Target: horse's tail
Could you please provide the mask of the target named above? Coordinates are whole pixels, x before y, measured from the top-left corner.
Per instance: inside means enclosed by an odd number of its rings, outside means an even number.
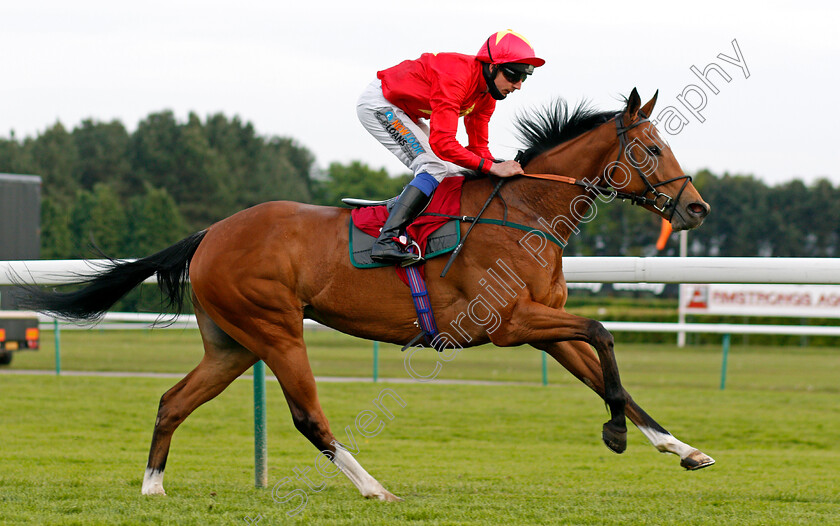
[[[202,230],[155,254],[133,261],[124,261],[114,260],[106,264],[102,272],[88,276],[80,276],[80,280],[73,284],[83,286],[79,289],[71,292],[46,291],[34,285],[24,285],[20,305],[24,308],[49,314],[59,318],[88,322],[97,322],[121,298],[150,276],[157,274],[158,285],[164,296],[165,308],[174,308],[175,312],[180,313],[183,306],[185,287],[188,277],[189,263],[207,231]]]

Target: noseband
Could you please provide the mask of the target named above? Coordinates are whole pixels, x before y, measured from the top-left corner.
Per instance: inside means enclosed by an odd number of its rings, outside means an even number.
[[[640,168],[640,163],[635,159],[632,150],[628,148],[627,132],[641,124],[649,122],[649,118],[639,111],[640,118],[625,128],[622,124],[623,112],[619,112],[615,117],[617,135],[619,139],[620,147],[616,160],[610,173],[606,178],[606,182],[613,190],[604,189],[609,193],[624,200],[628,200],[634,205],[649,205],[663,214],[670,208],[670,215],[666,218],[670,221],[673,216],[682,193],[687,185],[691,180],[691,176],[685,174],[658,183],[652,184]],[[620,162],[622,152],[626,152],[628,158],[646,187],[642,194],[623,192],[616,190],[613,181],[613,175]],[[674,199],[656,188],[681,179],[685,180]],[[600,188],[595,191],[603,193]],[[649,193],[653,197],[647,197]]]

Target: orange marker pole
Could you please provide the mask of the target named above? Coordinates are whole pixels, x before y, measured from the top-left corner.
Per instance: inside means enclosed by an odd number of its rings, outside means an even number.
[[[672,232],[672,228],[670,222],[663,218],[661,228],[660,235],[657,241],[656,246],[657,250],[660,251],[664,249],[669,237]]]

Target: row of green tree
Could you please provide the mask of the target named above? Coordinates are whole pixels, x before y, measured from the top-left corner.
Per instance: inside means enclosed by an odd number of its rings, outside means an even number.
[[[149,114],[131,134],[120,121],[102,122],[86,120],[69,132],[60,122],[35,137],[0,139],[0,172],[42,176],[41,258],[68,258],[91,257],[91,244],[112,257],[138,257],[164,247],[186,235],[245,208],[267,201],[283,199],[319,204],[337,204],[341,196],[387,198],[399,192],[409,176],[391,178],[384,169],[374,170],[358,162],[331,164],[325,173],[316,169],[312,152],[288,138],[258,136],[252,124],[218,114],[202,119],[191,113],[186,122],[179,122],[171,111]]]
[[[59,122],[35,137],[0,139],[0,172],[41,175],[42,179],[42,258],[89,258],[91,242],[112,257],[144,256],[239,210],[268,200],[283,199],[335,206],[343,195],[383,199],[397,194],[411,176],[390,177],[384,169],[375,170],[360,162],[333,163],[323,172],[316,167],[313,153],[290,138],[259,136],[252,124],[217,113],[202,120],[193,113],[182,123],[169,111],[150,114],[130,133],[120,121],[102,122],[86,120],[69,132]],[[808,186],[798,180],[771,187],[751,176],[697,172],[693,182],[713,210],[703,226],[689,234],[689,254],[704,256],[834,256],[840,253],[840,189],[824,179]],[[642,209],[618,202],[599,206],[594,220],[581,226],[581,232],[570,240],[568,253],[579,255],[654,255],[660,220]],[[677,252],[675,236],[664,253],[671,256]]]

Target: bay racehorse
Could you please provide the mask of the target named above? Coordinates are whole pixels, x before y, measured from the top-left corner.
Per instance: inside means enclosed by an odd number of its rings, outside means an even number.
[[[308,318],[353,336],[399,344],[409,343],[417,333],[415,309],[410,294],[391,267],[362,270],[353,267],[348,256],[348,209],[284,202],[269,202],[241,211],[153,255],[134,261],[118,261],[84,281],[85,286],[74,292],[49,292],[28,286],[30,307],[66,318],[95,321],[128,291],[155,273],[166,298],[180,308],[188,278],[205,354],[198,366],[161,397],[141,493],[162,495],[164,468],[174,430],[198,407],[217,395],[259,360],[265,361],[280,383],[297,429],[351,480],[364,497],[399,500],[370,475],[334,436],[320,405],[303,338],[303,320]],[[640,408],[621,385],[612,336],[599,322],[565,312],[567,293],[562,267],[563,243],[601,206],[617,197],[631,201],[669,220],[675,231],[699,226],[710,209],[684,174],[672,152],[648,120],[657,96],[643,106],[634,88],[621,112],[597,112],[581,106],[570,112],[562,101],[543,112],[519,118],[519,127],[528,148],[520,159],[527,173],[543,178],[523,177],[509,179],[483,213],[486,218],[502,219],[535,229],[530,233],[496,224],[477,224],[445,278],[440,277],[446,258],[426,262],[427,285],[441,335],[449,339],[446,352],[490,342],[501,347],[529,344],[547,353],[603,398],[611,413],[601,432],[608,448],[620,454],[625,449],[627,416],[659,451],[677,454],[686,469],[698,469],[715,463],[709,456],[675,438]],[[461,213],[476,216],[496,183],[485,178],[465,181],[461,198]],[[495,301],[493,323],[487,322],[491,301]]]

